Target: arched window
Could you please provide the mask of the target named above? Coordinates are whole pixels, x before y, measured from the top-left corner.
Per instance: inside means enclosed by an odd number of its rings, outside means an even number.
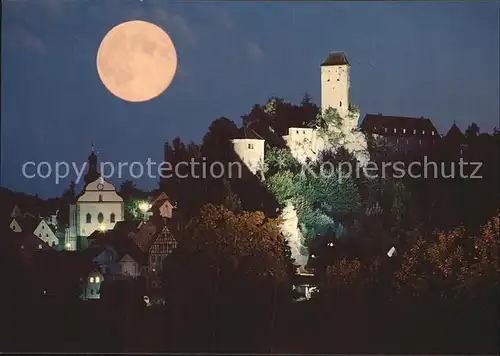
[[[342,102],[340,100],[340,107],[342,107]]]
[[[104,218],[102,213],[99,213],[98,216],[98,222],[101,223],[103,222]]]
[[[115,215],[116,214],[112,213],[110,215],[110,221],[111,223],[115,223]]]
[[[99,202],[102,202],[103,201],[102,194],[99,194]]]
[[[88,213],[86,215],[86,223],[91,223],[91,215],[92,214]]]

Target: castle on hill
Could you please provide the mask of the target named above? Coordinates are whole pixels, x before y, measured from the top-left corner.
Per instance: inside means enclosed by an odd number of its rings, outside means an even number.
[[[293,157],[303,164],[317,161],[322,151],[329,150],[334,151],[341,147],[353,154],[362,166],[369,160],[368,148],[365,136],[358,128],[358,122],[360,115],[359,111],[349,100],[350,79],[349,75],[350,65],[345,54],[341,52],[331,52],[321,64],[321,113],[325,114],[334,109],[341,119],[339,124],[328,124],[326,131],[328,135],[325,137],[325,130],[318,127],[314,128],[304,127],[290,127],[287,135],[281,136],[290,150]],[[284,208],[281,214],[282,222],[281,229],[291,250],[292,257],[298,266],[298,271],[303,272],[308,260],[308,256],[304,254],[303,238],[299,226],[299,221],[295,207],[290,201]],[[265,143],[264,139],[246,137],[232,139],[234,150],[241,160],[253,174],[257,173],[264,165]],[[339,134],[340,141],[331,143],[328,134]]]
[[[350,79],[349,75],[350,65],[345,54],[341,52],[331,52],[321,64],[321,112],[325,113],[326,109],[335,109],[342,119],[340,127],[328,127],[333,132],[341,132],[343,139],[335,148],[320,132],[319,128],[299,127],[289,127],[288,135],[282,136],[294,157],[303,164],[309,161],[315,162],[323,150],[335,150],[341,146],[355,155],[360,164],[366,163],[369,158],[365,136],[358,129],[359,111],[350,103],[349,98]],[[244,137],[231,140],[236,153],[252,173],[257,173],[263,165],[264,161],[265,139]]]

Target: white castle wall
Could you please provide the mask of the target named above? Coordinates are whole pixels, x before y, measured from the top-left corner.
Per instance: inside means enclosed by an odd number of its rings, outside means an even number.
[[[264,145],[265,141],[261,139],[233,139],[232,141],[235,153],[239,156],[242,161],[254,175],[258,170],[262,167],[264,160]]]

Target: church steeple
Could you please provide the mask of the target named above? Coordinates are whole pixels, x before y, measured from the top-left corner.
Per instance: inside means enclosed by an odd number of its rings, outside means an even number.
[[[85,183],[87,184],[92,182],[98,179],[100,176],[97,165],[97,157],[95,148],[93,142],[92,144],[92,150],[88,158],[88,171],[84,178]]]

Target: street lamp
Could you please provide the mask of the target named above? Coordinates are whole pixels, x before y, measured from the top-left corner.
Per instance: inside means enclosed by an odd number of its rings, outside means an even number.
[[[139,205],[139,209],[144,213],[146,213],[151,208],[151,204],[150,204],[146,202],[141,202]]]

